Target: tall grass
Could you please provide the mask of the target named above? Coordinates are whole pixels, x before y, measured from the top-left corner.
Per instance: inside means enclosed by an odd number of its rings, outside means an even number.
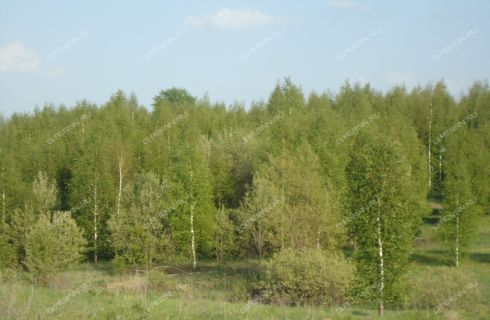
[[[266,305],[252,299],[250,293],[255,284],[263,279],[264,265],[254,260],[234,262],[218,265],[213,261],[201,262],[198,270],[194,271],[186,265],[157,267],[150,271],[132,270],[122,274],[114,272],[110,262],[101,262],[97,264],[82,264],[72,270],[55,275],[44,285],[32,285],[22,273],[0,272],[0,319],[371,319],[377,317],[375,308],[365,305],[347,305],[339,309],[322,306],[307,306],[295,307],[283,305]],[[385,319],[487,319],[490,312],[490,260],[490,218],[486,217],[482,222],[478,239],[459,269],[433,262],[444,260],[445,252],[436,250],[435,239],[429,228],[423,229],[416,253],[419,257],[412,261],[407,302],[404,306],[394,306],[386,312]],[[478,284],[460,294],[465,287],[474,282]],[[435,308],[446,301],[439,312],[434,312]]]

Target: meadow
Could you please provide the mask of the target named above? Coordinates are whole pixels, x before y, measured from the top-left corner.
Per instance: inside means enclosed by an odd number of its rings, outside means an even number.
[[[316,306],[292,306],[273,304],[264,304],[250,296],[255,284],[261,280],[265,261],[247,260],[219,264],[214,261],[202,261],[195,272],[190,265],[153,267],[150,271],[136,269],[121,275],[114,271],[111,262],[85,263],[55,276],[45,285],[33,285],[20,274],[2,274],[0,290],[0,318],[5,319],[370,319],[377,318],[376,307],[351,303],[336,308]],[[432,220],[427,220],[417,238],[409,269],[409,276],[417,292],[423,292],[430,299],[439,299],[440,303],[449,302],[445,309],[436,313],[428,303],[408,306],[387,306],[384,319],[489,319],[490,312],[490,217],[481,218],[480,226],[476,239],[462,263],[459,272],[477,282],[477,287],[466,285],[466,278],[454,288],[450,282],[455,280],[447,277],[445,283],[434,283],[433,275],[438,274],[444,279],[444,273],[451,270],[451,262],[446,252],[440,249],[440,243],[434,236]]]

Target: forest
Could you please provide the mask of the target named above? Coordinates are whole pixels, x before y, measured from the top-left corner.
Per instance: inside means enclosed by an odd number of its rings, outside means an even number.
[[[366,84],[345,82],[335,94],[330,91],[306,93],[288,77],[278,82],[266,101],[255,101],[250,107],[238,102],[230,105],[195,96],[183,88],[162,89],[154,98],[151,108],[139,104],[135,95],[116,91],[105,104],[97,105],[83,99],[73,106],[44,105],[33,112],[0,117],[0,312],[7,318],[66,319],[190,319],[194,318],[239,319],[352,319],[379,315],[391,319],[485,319],[490,313],[490,209],[490,89],[487,82],[478,81],[458,98],[451,95],[443,81],[409,90],[399,85],[383,93]]]

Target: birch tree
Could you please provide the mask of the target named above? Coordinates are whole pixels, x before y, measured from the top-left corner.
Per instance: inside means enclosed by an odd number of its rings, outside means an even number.
[[[123,184],[123,180],[124,162],[124,158],[122,150],[117,154],[118,179],[118,193],[116,203],[116,216],[119,216],[121,203]]]
[[[149,270],[156,261],[161,261],[169,253],[169,239],[168,220],[165,210],[167,202],[167,197],[164,188],[155,176],[150,174],[141,174],[135,177],[135,181],[130,183],[124,188],[120,212],[113,214],[108,223],[112,236],[112,244],[116,252],[115,263],[120,267],[127,265],[142,265]]]
[[[197,260],[200,255],[209,257],[213,255],[214,242],[213,238],[214,228],[214,213],[216,209],[213,204],[210,170],[203,146],[198,143],[197,145],[189,145],[181,146],[176,150],[165,179],[168,187],[170,200],[172,204],[169,213],[169,221],[173,243],[177,249],[177,254],[191,259],[193,268],[197,268]]]
[[[82,154],[75,158],[73,166],[73,177],[69,183],[70,195],[70,206],[73,210],[72,215],[79,225],[84,231],[84,235],[88,243],[88,248],[87,252],[92,258],[95,263],[101,257],[110,257],[112,253],[110,247],[110,235],[107,226],[107,221],[110,217],[110,213],[115,211],[115,201],[117,194],[117,190],[111,172],[111,162],[110,157],[107,151],[106,144],[102,139],[94,137],[87,146],[87,150]]]
[[[360,134],[355,143],[347,170],[348,189],[346,201],[350,204],[350,211],[354,213],[364,208],[361,214],[353,216],[348,225],[351,232],[355,236],[356,248],[354,255],[359,289],[369,291],[369,299],[377,302],[379,315],[383,315],[385,306],[388,302],[393,302],[400,298],[402,284],[402,276],[405,271],[413,237],[413,223],[421,215],[414,213],[413,188],[411,178],[411,166],[403,152],[403,148],[399,142],[381,134],[366,133]]]
[[[57,199],[57,191],[56,186],[53,181],[49,179],[49,178],[43,171],[39,171],[33,183],[33,191],[35,203],[34,208],[40,213],[48,213],[55,206]]]
[[[313,151],[309,145],[305,143],[294,152],[285,152],[277,156],[270,157],[269,162],[261,166],[255,176],[251,191],[247,194],[242,205],[242,222],[239,230],[253,242],[260,258],[262,255],[265,247],[274,250],[289,248],[333,248],[336,244],[338,230],[335,226],[339,218],[334,209],[333,198],[329,190],[323,183],[321,176],[321,170],[318,157]]]
[[[478,210],[478,198],[472,193],[471,176],[468,170],[470,159],[467,158],[467,149],[471,149],[472,141],[467,139],[465,131],[454,133],[449,139],[448,146],[444,184],[444,207],[441,213],[439,224],[441,235],[451,249],[455,267],[459,267],[461,262],[461,257],[467,248],[475,234],[477,228]]]

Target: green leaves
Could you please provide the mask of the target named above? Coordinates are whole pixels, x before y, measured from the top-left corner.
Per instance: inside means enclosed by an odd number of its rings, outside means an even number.
[[[83,258],[83,253],[85,248],[86,242],[75,222],[69,215],[63,212],[54,212],[52,221],[45,215],[41,215],[39,219],[28,233],[26,239],[25,245],[26,255],[24,264],[32,275],[35,281],[39,280],[44,281],[50,275],[60,271],[64,270],[77,263]]]
[[[262,292],[262,298],[268,302],[267,300],[277,300],[296,305],[309,304],[335,306],[342,305],[347,302],[347,293],[348,287],[353,279],[352,266],[343,256],[324,252],[323,250],[303,248],[304,249],[286,249],[279,253],[275,254],[267,264],[266,275],[266,285],[265,289],[269,292]]]
[[[246,196],[241,209],[241,224],[239,230],[248,243],[253,243],[260,258],[266,248],[276,250],[289,247],[298,248],[306,247],[311,248],[321,247],[326,248],[334,248],[336,244],[335,234],[339,231],[335,227],[339,217],[334,210],[334,199],[323,183],[320,174],[319,159],[308,144],[304,144],[293,153],[286,151],[276,156],[271,156],[268,163],[262,165],[254,178],[252,188]]]
[[[350,219],[347,225],[354,238],[355,246],[354,255],[359,286],[364,289],[371,288],[371,295],[381,306],[387,301],[392,301],[398,299],[402,276],[406,269],[407,262],[414,236],[414,225],[418,223],[421,214],[416,212],[420,209],[416,204],[420,201],[417,193],[413,193],[414,177],[408,173],[409,163],[400,142],[392,138],[371,133],[361,133],[358,138],[351,152],[351,160],[347,168],[347,177],[348,191],[345,199],[347,204],[348,212],[357,212],[360,208],[364,208],[363,212],[355,217]]]
[[[444,201],[444,207],[441,212],[439,233],[446,241],[456,266],[459,266],[462,254],[464,254],[476,231],[478,220],[478,216],[480,209],[477,204],[482,202],[476,195],[481,186],[471,182],[475,176],[470,170],[481,165],[474,160],[480,160],[477,158],[470,158],[477,141],[470,140],[471,134],[462,128],[461,132],[455,133],[449,137],[446,144],[445,161],[445,174],[443,183]],[[475,179],[477,183],[479,179]]]
[[[108,224],[111,232],[112,244],[119,262],[126,264],[143,265],[149,268],[157,261],[162,261],[168,249],[169,243],[168,217],[163,211],[169,198],[155,176],[150,174],[143,174],[136,177],[134,182],[127,185],[124,190],[122,203],[119,215],[113,214]]]
[[[40,171],[37,176],[33,184],[33,188],[36,204],[36,208],[41,212],[47,212],[55,206],[57,199],[57,191],[56,187],[52,181],[49,181],[49,179],[44,172]]]
[[[488,84],[478,83],[459,102],[452,98],[442,82],[410,92],[399,86],[384,94],[366,85],[345,83],[336,96],[329,92],[311,94],[306,102],[301,87],[286,79],[276,86],[268,100],[253,103],[249,111],[240,102],[228,107],[222,103],[211,103],[206,96],[198,100],[184,89],[172,88],[161,91],[155,98],[152,112],[139,105],[136,98],[118,91],[100,108],[83,101],[72,108],[47,106],[31,115],[14,115],[0,124],[0,195],[2,219],[1,254],[10,266],[25,261],[27,236],[35,224],[37,231],[30,235],[31,269],[37,263],[47,266],[53,261],[43,259],[56,253],[50,248],[58,246],[56,237],[45,235],[46,248],[37,247],[33,239],[39,239],[53,228],[54,220],[36,222],[41,215],[49,216],[57,209],[69,210],[87,241],[87,256],[115,260],[122,268],[130,264],[150,266],[179,257],[181,262],[214,257],[220,261],[247,256],[264,256],[287,249],[319,248],[337,253],[341,249],[354,252],[361,292],[370,299],[399,299],[414,234],[419,230],[422,218],[430,213],[426,196],[443,208],[439,231],[448,244],[451,255],[455,255],[456,237],[460,255],[470,243],[480,213],[488,213],[489,189],[490,114],[487,107],[490,101]],[[380,294],[380,242],[383,248],[384,292]],[[69,126],[71,131],[52,143],[45,143],[53,134]],[[448,129],[472,114],[476,115],[453,130]]]

